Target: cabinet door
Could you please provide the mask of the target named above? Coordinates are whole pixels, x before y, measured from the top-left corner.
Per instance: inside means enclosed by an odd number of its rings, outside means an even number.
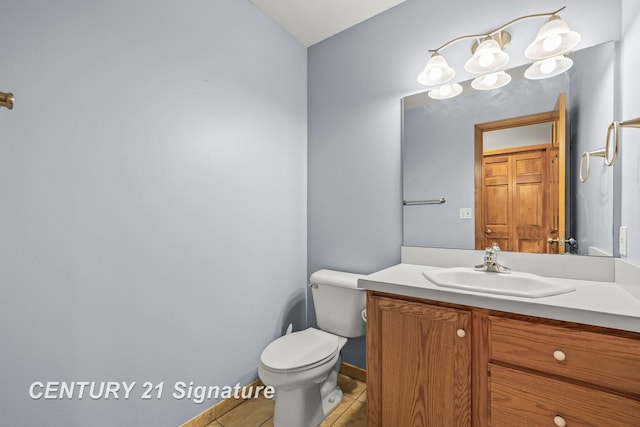
[[[368,321],[367,336],[367,359],[368,383],[367,388],[368,426],[401,427],[421,426],[426,427],[447,427],[470,426],[471,379],[470,352],[471,348],[470,331],[470,312],[384,297],[369,294],[367,304]]]
[[[640,425],[640,401],[600,390],[498,365],[490,364],[490,426],[495,427],[581,426],[586,427],[636,427]]]

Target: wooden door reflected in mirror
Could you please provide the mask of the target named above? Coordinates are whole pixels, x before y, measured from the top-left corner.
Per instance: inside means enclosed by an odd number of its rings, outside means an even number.
[[[564,92],[559,96],[554,110],[546,112],[485,123],[475,125],[475,207],[476,211],[475,238],[475,249],[483,249],[497,243],[502,250],[535,253],[565,253],[564,243],[559,243],[565,234],[565,178],[566,102]]]

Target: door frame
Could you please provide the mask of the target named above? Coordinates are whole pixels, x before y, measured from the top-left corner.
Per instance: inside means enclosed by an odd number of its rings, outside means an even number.
[[[556,128],[560,118],[560,114],[559,110],[553,110],[551,111],[505,119],[484,123],[474,125],[474,142],[475,202],[475,249],[483,249],[485,214],[482,204],[484,199],[483,170],[483,133],[485,132],[512,128],[551,122],[555,132],[560,130]],[[562,166],[565,161],[565,149],[559,151],[559,161]],[[564,211],[564,200],[559,207]],[[564,229],[564,218],[561,225]],[[564,199],[564,193],[560,198]],[[561,174],[563,180],[565,175]]]

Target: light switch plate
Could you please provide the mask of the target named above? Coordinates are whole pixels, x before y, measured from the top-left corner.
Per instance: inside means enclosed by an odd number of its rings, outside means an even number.
[[[472,209],[470,208],[460,208],[460,213],[459,215],[460,219],[472,219]]]

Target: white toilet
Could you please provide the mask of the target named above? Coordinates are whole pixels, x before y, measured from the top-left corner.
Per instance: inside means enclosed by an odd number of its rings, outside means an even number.
[[[357,280],[365,276],[329,270],[319,270],[312,274],[310,278],[317,322],[319,329],[313,328],[287,334],[270,343],[262,353],[258,373],[264,385],[275,387],[275,409],[273,421],[274,427],[317,427],[330,411],[341,402],[343,394],[337,384],[337,379],[341,361],[340,352],[348,338],[363,336],[366,331],[362,313],[365,308],[365,291],[357,288]]]

